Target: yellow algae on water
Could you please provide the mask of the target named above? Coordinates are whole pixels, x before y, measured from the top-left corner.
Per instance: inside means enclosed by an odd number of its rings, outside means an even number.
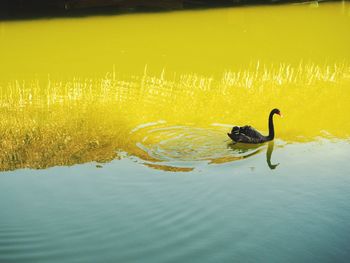
[[[1,22],[0,27],[0,50],[1,56],[0,73],[0,171],[22,168],[45,168],[57,165],[69,165],[94,161],[105,162],[128,155],[135,156],[151,168],[175,171],[192,171],[192,166],[173,167],[171,162],[203,161],[209,163],[221,163],[240,159],[255,154],[255,149],[248,149],[244,156],[231,147],[227,133],[233,125],[251,125],[267,134],[267,117],[271,109],[278,107],[283,114],[283,118],[275,117],[276,138],[288,142],[306,142],[323,138],[348,140],[350,135],[350,54],[348,50],[350,44],[348,4],[321,4],[316,8],[304,5],[223,9],[157,14],[149,14],[11,22]]]

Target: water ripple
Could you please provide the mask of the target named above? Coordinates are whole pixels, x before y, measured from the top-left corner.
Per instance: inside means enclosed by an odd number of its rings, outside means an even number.
[[[198,163],[203,162],[211,164],[216,164],[235,161],[251,156],[260,151],[263,145],[234,145],[231,140],[227,137],[226,133],[230,130],[231,125],[219,124],[214,124],[205,127],[201,127],[190,125],[172,125],[162,121],[149,123],[142,124],[133,129],[131,133],[135,138],[137,148],[143,152],[148,158],[140,158],[146,160],[146,165],[152,168],[171,171],[191,171]],[[152,163],[148,160],[154,160]]]

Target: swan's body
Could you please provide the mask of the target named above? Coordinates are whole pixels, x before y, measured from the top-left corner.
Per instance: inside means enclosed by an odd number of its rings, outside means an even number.
[[[257,144],[262,143],[268,141],[267,136],[264,136],[255,129],[252,127],[247,125],[241,127],[237,126],[233,127],[232,132],[227,134],[232,140],[236,142],[247,143]]]
[[[231,133],[228,133],[228,135],[234,142],[239,143],[244,143],[257,144],[262,143],[273,140],[274,138],[274,134],[273,115],[276,114],[281,115],[280,111],[277,109],[273,109],[270,113],[268,121],[269,131],[269,132],[268,136],[265,136],[252,127],[247,125],[241,127],[237,126],[233,127]]]

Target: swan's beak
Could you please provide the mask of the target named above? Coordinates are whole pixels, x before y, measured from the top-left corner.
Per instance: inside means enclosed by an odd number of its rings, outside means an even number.
[[[279,113],[280,117],[283,118],[283,117],[282,113]]]

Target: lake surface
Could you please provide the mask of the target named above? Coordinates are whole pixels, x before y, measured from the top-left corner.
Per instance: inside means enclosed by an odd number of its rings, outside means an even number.
[[[350,5],[345,3],[334,3],[232,8],[194,11],[23,21],[0,22],[0,241],[0,262],[348,262],[350,237],[350,120]],[[253,146],[232,144],[226,134],[235,125],[251,125],[267,134],[267,117],[271,109],[276,107],[280,109],[284,117],[275,116],[276,139],[271,143]]]

